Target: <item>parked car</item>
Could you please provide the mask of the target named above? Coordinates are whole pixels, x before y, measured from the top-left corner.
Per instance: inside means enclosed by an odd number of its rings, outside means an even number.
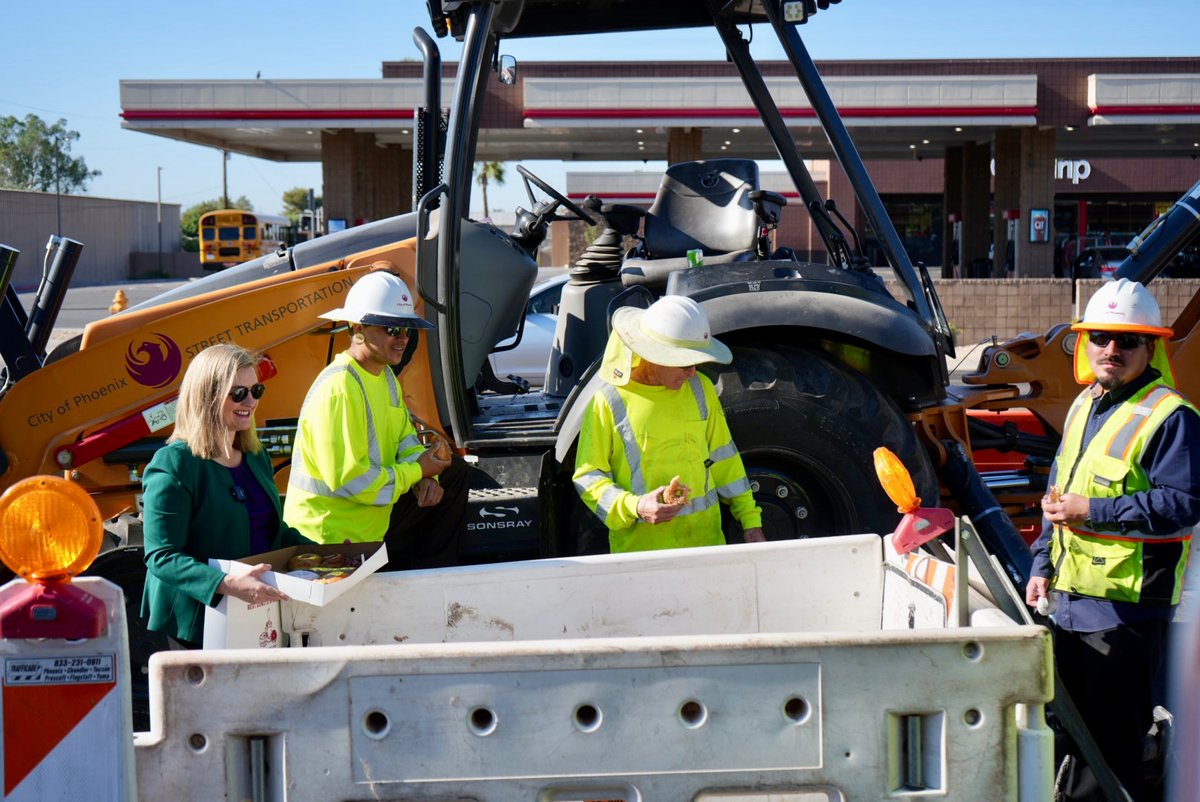
[[[545,379],[557,321],[557,315],[563,287],[569,278],[564,272],[536,285],[531,289],[526,314],[523,334],[517,346],[510,350],[494,352],[489,356],[495,375],[502,380],[512,374],[525,380],[534,388],[542,387]],[[511,339],[500,346],[511,344]]]
[[[1128,249],[1123,246],[1102,246],[1084,249],[1073,263],[1074,278],[1095,278],[1112,279],[1115,272],[1120,265],[1128,256]]]

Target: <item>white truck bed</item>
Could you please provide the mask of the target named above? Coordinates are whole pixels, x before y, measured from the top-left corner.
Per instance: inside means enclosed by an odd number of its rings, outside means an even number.
[[[913,798],[1040,800],[1048,798],[1051,781],[1050,737],[1041,716],[1052,689],[1049,636],[1043,628],[1024,626],[947,628],[940,595],[887,566],[879,536],[863,536],[373,575],[327,608],[285,603],[281,623],[294,648],[161,653],[151,660],[151,731],[135,737],[139,798],[212,799],[220,782],[233,799],[298,800],[789,800]],[[882,629],[884,620],[930,626],[923,629]]]

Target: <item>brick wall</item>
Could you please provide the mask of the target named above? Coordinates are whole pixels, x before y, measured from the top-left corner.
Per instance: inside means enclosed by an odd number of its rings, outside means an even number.
[[[1069,279],[935,279],[934,283],[948,320],[955,329],[956,341],[960,346],[970,346],[994,335],[1002,339],[1023,332],[1041,334],[1057,323],[1070,322],[1073,318],[1076,296],[1080,315],[1100,282],[1096,280],[1079,280],[1073,296]],[[1160,306],[1164,323],[1169,327],[1200,288],[1200,279],[1158,279],[1149,286]],[[893,295],[899,298],[896,282],[890,279],[887,284]]]

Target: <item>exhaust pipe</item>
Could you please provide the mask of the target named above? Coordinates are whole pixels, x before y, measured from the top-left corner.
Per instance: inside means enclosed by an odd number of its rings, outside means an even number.
[[[47,244],[47,266],[38,289],[26,328],[26,334],[34,352],[40,359],[44,359],[46,346],[60,310],[83,247],[82,243],[52,234]]]
[[[414,111],[413,192],[413,209],[423,196],[441,183],[444,137],[441,125],[441,84],[442,72],[440,52],[435,42],[426,31],[418,27],[413,30],[413,41],[422,54],[425,98],[424,107]],[[430,205],[431,209],[440,206],[440,198],[435,198]]]
[[[0,298],[0,357],[5,365],[0,370],[0,397],[4,394],[11,384],[41,367],[42,362],[30,346],[26,333],[27,317],[11,281],[19,251],[6,245],[0,245]],[[0,451],[0,474],[5,470],[2,451]]]

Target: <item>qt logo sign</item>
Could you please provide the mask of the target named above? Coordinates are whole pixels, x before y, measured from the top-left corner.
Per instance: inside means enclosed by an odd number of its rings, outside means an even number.
[[[1087,180],[1090,176],[1092,169],[1089,161],[1085,159],[1069,160],[1059,159],[1055,161],[1054,174],[1055,180],[1069,180],[1076,186],[1082,181]],[[990,160],[990,173],[993,177],[996,175],[995,158]]]
[[[1080,181],[1087,180],[1090,176],[1092,168],[1089,161],[1085,159],[1077,160],[1056,160],[1055,169],[1055,180],[1070,180],[1073,185],[1078,185]]]

